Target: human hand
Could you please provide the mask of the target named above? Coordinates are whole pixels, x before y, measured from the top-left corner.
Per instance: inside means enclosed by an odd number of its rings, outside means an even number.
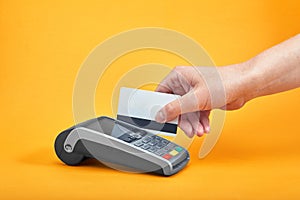
[[[234,91],[233,87],[227,85],[234,83],[238,79],[239,73],[232,73],[234,66],[230,67],[224,67],[220,68],[212,67],[176,67],[158,86],[156,90],[158,92],[170,93],[180,95],[180,98],[168,104],[159,111],[156,116],[156,121],[163,123],[164,122],[172,120],[180,115],[179,127],[185,132],[187,136],[191,137],[195,134],[199,137],[210,131],[209,116],[211,109],[215,108],[230,109],[236,109],[241,107],[245,102],[243,98],[230,99],[233,95],[228,96],[230,91]],[[225,90],[229,87],[229,90]]]
[[[169,103],[158,112],[155,121],[162,122],[170,121],[180,115],[181,117],[179,124],[180,128],[191,138],[194,134],[201,136],[205,133],[209,132],[209,114],[211,109],[218,108],[232,110],[240,108],[248,101],[256,97],[268,95],[300,87],[300,70],[299,66],[300,60],[300,34],[291,38],[259,54],[248,61],[238,64],[222,67],[176,67],[157,87],[156,91],[181,95],[181,98]]]

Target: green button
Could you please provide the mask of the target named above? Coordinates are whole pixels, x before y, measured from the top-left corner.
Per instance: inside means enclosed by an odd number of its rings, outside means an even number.
[[[184,149],[180,147],[176,147],[175,150],[179,152],[180,152]]]

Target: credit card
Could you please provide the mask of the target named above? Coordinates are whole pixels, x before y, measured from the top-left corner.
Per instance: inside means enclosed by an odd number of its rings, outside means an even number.
[[[177,95],[157,92],[150,91],[131,88],[122,87],[120,90],[120,94],[119,98],[117,119],[134,125],[151,132],[155,134],[160,134],[170,136],[175,136],[177,131],[178,117],[170,122],[164,123],[159,123],[155,121],[155,117],[157,113],[162,107],[171,102],[179,98],[181,96]]]

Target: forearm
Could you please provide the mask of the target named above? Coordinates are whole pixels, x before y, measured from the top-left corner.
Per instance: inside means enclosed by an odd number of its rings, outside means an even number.
[[[300,33],[298,35],[265,51],[253,58],[246,62],[239,65],[232,66],[238,71],[239,77],[235,81],[235,95],[230,95],[237,98],[241,97],[245,99],[245,102],[257,97],[276,93],[296,88],[300,86]]]

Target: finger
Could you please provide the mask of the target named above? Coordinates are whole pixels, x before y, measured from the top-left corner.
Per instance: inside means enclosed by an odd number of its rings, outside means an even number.
[[[195,112],[191,113],[188,113],[186,114],[188,119],[191,124],[193,129],[193,133],[199,136],[202,136],[204,134],[204,130],[202,124],[200,122],[200,112]]]
[[[200,137],[204,135],[204,129],[201,123],[199,121],[199,126],[196,133],[197,136]]]
[[[192,124],[193,130],[193,131],[197,136],[201,137],[204,133],[204,129],[201,123],[199,122],[200,121],[196,122]]]
[[[177,99],[169,103],[160,110],[157,114],[155,119],[157,122],[164,123],[167,121],[170,121],[174,119],[181,114],[197,111],[199,106],[198,105],[196,96],[194,94],[193,89],[192,91]]]
[[[171,88],[169,86],[165,85],[162,84],[164,83],[160,83],[155,90],[156,92],[169,93],[173,93]]]
[[[160,83],[157,87],[155,91],[157,92],[172,93],[173,93],[172,89],[169,85],[171,81],[172,78],[175,78],[174,71],[174,70],[170,72]]]
[[[210,129],[210,123],[209,118],[209,111],[208,111],[203,112],[200,116],[200,122],[202,125],[204,129],[205,134],[206,133],[209,133]],[[206,112],[207,112],[208,112],[207,114]]]
[[[184,131],[186,135],[190,138],[192,138],[194,134],[192,126],[188,120],[184,119],[185,120],[181,120],[179,124],[179,126],[182,130],[183,131]]]
[[[182,70],[184,69],[188,69],[185,67],[177,67],[171,71],[171,73],[163,79],[156,89],[157,92],[172,93],[174,94],[183,95],[190,91],[191,85],[190,85],[188,80],[184,75]]]

